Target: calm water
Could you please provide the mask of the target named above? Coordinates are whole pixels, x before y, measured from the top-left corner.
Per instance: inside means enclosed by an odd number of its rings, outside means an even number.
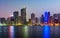
[[[0,26],[0,38],[60,38],[60,26],[8,26],[10,27],[6,26]]]

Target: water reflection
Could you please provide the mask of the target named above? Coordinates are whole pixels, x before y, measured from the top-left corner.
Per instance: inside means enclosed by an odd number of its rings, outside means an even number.
[[[46,38],[50,38],[50,27],[46,25],[43,27],[43,34],[44,36],[42,37]]]
[[[10,28],[10,32],[9,35],[10,33],[10,38],[14,38],[14,26],[9,26]]]
[[[0,28],[0,38],[2,38],[3,34],[2,25]]]
[[[24,26],[24,38],[28,38],[28,26]]]
[[[8,26],[0,26],[0,38],[60,38],[60,26],[47,26],[46,24],[45,26],[9,26],[9,27]],[[8,31],[8,27],[10,31]],[[10,35],[10,37],[8,37]],[[8,35],[8,34],[10,34]]]

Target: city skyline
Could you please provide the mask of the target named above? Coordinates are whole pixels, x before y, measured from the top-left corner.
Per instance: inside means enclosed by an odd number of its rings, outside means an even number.
[[[36,14],[37,17],[39,17],[46,11],[50,11],[52,15],[53,14],[56,13],[60,13],[59,9],[60,10],[59,6],[60,8],[59,1],[60,0],[0,0],[0,17],[8,17],[13,14],[14,11],[18,11],[21,12],[20,9],[24,7],[26,7],[27,11],[27,18],[30,18],[30,16],[32,12]]]
[[[26,18],[27,18],[26,15],[27,17],[26,8],[22,8],[20,11],[21,11],[21,15],[19,17],[19,11],[15,11],[14,11],[12,16],[8,17],[7,19],[4,17],[1,18],[0,16],[0,23],[6,25],[4,24],[11,25],[22,25],[26,24],[31,25],[39,25],[43,26],[43,25],[47,24],[51,26],[56,25],[57,27],[60,23],[60,13],[58,14],[56,14],[56,13],[51,16],[51,12],[49,11],[45,11],[44,14],[42,14],[40,18],[36,17],[36,14],[35,13],[31,13],[31,17],[30,15],[31,18],[28,19],[28,22]]]

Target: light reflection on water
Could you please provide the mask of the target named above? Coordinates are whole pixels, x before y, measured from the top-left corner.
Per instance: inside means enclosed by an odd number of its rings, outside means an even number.
[[[14,38],[14,26],[9,26],[10,28],[10,38]]]
[[[28,38],[28,26],[24,26],[24,38]]]
[[[44,36],[42,37],[46,38],[50,38],[50,27],[46,25],[46,26],[43,27],[43,34]]]
[[[16,37],[17,38],[17,36],[22,37],[25,36],[25,38],[27,38],[27,37],[29,38],[29,35],[30,37],[33,37],[34,36],[35,38],[60,38],[59,34],[60,35],[60,26],[18,26],[18,27],[15,27],[15,26],[10,26],[10,32],[7,33],[10,33],[11,36],[10,38],[15,38]],[[3,32],[2,32],[3,27],[2,26],[0,27],[0,37],[2,37],[2,34]],[[5,31],[5,30],[7,30],[7,29],[4,29],[5,32],[4,35],[6,35],[6,38],[8,35],[6,33],[7,31]],[[15,32],[15,30],[18,31],[19,28],[19,32]],[[23,36],[20,36],[22,34]],[[30,33],[32,36],[30,36]],[[6,26],[5,28],[7,28]],[[16,35],[15,37],[14,35]],[[16,29],[17,28],[17,30]],[[22,31],[24,31],[22,32]],[[15,30],[14,30],[15,29]],[[16,34],[15,34],[16,33]],[[18,34],[17,33],[18,33]],[[17,35],[16,34],[17,34]]]

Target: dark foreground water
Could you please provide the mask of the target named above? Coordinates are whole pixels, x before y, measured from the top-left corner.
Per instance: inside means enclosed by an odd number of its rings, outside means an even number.
[[[60,38],[60,26],[0,26],[0,38]]]

